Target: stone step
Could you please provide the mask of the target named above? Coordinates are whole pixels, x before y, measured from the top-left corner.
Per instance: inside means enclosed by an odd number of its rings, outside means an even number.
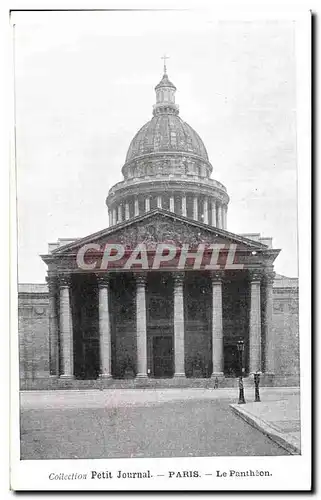
[[[178,387],[185,388],[189,387],[194,388],[214,388],[214,380],[210,378],[181,378],[156,379],[152,378],[142,379],[110,379],[82,380],[55,378],[54,377],[21,381],[20,386],[20,390],[62,390],[69,389],[73,390],[78,389],[127,389],[162,388],[173,388]],[[238,379],[234,378],[220,378],[218,381],[218,388],[238,388]],[[247,377],[243,379],[244,387],[254,387],[253,377]],[[261,386],[273,386],[272,380],[262,380]]]

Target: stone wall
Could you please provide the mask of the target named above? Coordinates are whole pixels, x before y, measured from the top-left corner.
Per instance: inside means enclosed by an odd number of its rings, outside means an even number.
[[[19,343],[19,353],[20,379],[27,380],[32,380],[42,378],[47,378],[49,375],[49,330],[48,307],[48,297],[46,285],[26,284],[19,286],[18,315]]]
[[[300,350],[299,327],[299,303],[298,290],[296,286],[296,280],[290,280],[278,275],[275,281],[273,292],[273,318],[274,336],[276,340],[275,359],[275,385],[298,385],[299,381],[300,367]]]

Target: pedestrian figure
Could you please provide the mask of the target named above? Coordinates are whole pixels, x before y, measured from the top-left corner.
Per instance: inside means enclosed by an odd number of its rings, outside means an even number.
[[[218,379],[219,378],[215,377],[214,384],[214,389],[218,389]]]

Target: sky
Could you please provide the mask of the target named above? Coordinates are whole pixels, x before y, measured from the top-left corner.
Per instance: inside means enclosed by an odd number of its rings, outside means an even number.
[[[206,146],[213,169],[212,177],[226,186],[230,199],[226,229],[235,233],[259,233],[266,237],[273,236],[273,247],[282,250],[275,263],[275,272],[292,277],[297,276],[297,192],[295,26],[291,21],[229,21],[194,12],[116,12],[54,12],[44,13],[20,12],[14,17],[16,155],[18,230],[18,266],[19,282],[45,282],[46,268],[39,255],[47,252],[47,244],[63,237],[82,237],[108,226],[108,213],[104,200],[113,184],[122,180],[121,170],[131,140],[142,125],[151,119],[155,95],[154,88],[162,76],[162,54],[168,54],[167,67],[170,80],[177,86],[176,101],[180,108],[180,117],[197,131]]]

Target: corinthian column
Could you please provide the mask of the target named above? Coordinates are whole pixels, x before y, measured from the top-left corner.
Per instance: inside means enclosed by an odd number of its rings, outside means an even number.
[[[70,279],[67,275],[60,278],[60,335],[62,351],[62,373],[61,377],[72,378],[73,376],[73,342],[72,319],[70,297]]]
[[[175,212],[174,196],[172,194],[170,197],[169,203],[170,201],[169,206],[170,204],[169,209],[171,212]]]
[[[261,310],[260,287],[260,280],[261,278],[259,274],[254,273],[251,275],[250,288],[250,334],[249,338],[250,350],[250,372],[254,373],[261,370]]]
[[[138,198],[135,198],[134,203],[134,215],[135,217],[139,215],[139,203]]]
[[[198,220],[198,199],[196,195],[193,200],[193,218],[194,220]]]
[[[265,279],[265,341],[265,372],[270,374],[274,374],[275,370],[275,339],[273,325],[273,285],[275,273],[271,271],[271,273],[266,274]]]
[[[216,217],[216,203],[213,199],[212,202],[212,226],[216,227],[217,226]]]
[[[59,376],[59,355],[58,332],[58,321],[56,303],[56,279],[52,277],[47,277],[46,280],[48,284],[49,312],[49,367],[51,376]]]
[[[203,211],[204,215],[203,222],[206,224],[208,224],[208,202],[207,198],[205,198],[203,204]]]
[[[185,352],[184,337],[185,333],[184,322],[184,294],[183,289],[184,277],[184,273],[175,273],[174,276],[174,344],[175,366],[175,377],[185,377]]]
[[[184,194],[182,197],[182,215],[186,217],[187,216],[187,212],[186,197]]]
[[[227,205],[224,205],[223,210],[223,229],[227,230]]]
[[[213,368],[212,377],[222,376],[224,372],[224,346],[223,342],[222,297],[222,273],[212,273],[211,277],[212,279],[212,358]]]
[[[223,228],[223,222],[222,209],[222,205],[220,204],[218,204],[217,211],[218,224],[217,227],[219,228]]]
[[[100,377],[107,378],[111,378],[111,333],[109,311],[109,280],[108,276],[102,275],[98,275],[97,277],[99,293],[99,334],[100,356]]]
[[[118,207],[118,222],[122,222],[122,206],[121,203]]]
[[[143,378],[147,377],[147,342],[146,319],[146,299],[145,295],[146,283],[146,277],[142,275],[138,275],[136,278],[136,319],[137,341],[137,378]]]
[[[127,201],[125,204],[125,220],[128,220],[129,218],[129,204]]]

